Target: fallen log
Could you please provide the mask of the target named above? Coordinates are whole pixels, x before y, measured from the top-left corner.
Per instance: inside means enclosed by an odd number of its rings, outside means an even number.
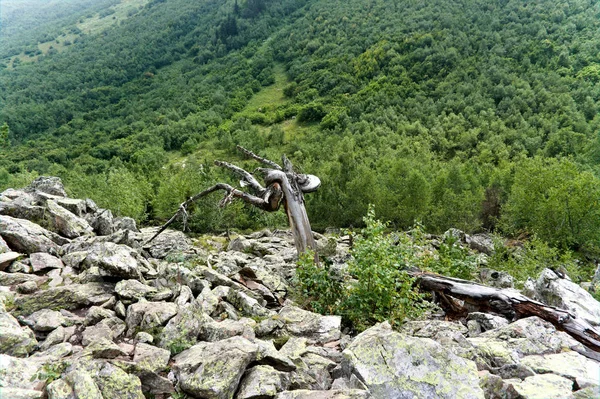
[[[553,324],[558,330],[566,332],[575,339],[593,351],[600,352],[600,330],[567,310],[549,306],[511,290],[494,288],[470,281],[422,272],[411,272],[410,274],[415,277],[422,290],[438,293],[443,298],[451,297],[459,299],[472,306],[478,307],[480,311],[499,314],[513,321],[524,317],[537,316]],[[441,306],[450,312],[456,313],[460,312],[456,302],[442,300]]]

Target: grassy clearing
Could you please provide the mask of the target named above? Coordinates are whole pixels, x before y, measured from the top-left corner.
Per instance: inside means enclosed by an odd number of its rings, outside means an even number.
[[[110,14],[106,15],[96,14],[89,18],[83,19],[76,25],[84,34],[96,34],[101,32],[113,25],[134,15],[139,9],[147,4],[149,0],[122,0],[121,3],[109,8]]]

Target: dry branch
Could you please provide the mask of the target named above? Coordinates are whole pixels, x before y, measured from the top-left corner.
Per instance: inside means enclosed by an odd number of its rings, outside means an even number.
[[[512,320],[532,316],[537,316],[551,323],[559,330],[566,332],[578,341],[596,352],[600,352],[600,330],[570,312],[566,310],[546,305],[540,302],[531,299],[519,293],[505,289],[498,289],[469,281],[432,274],[419,272],[410,274],[416,277],[420,286],[423,290],[432,291],[440,294],[444,297],[452,297],[460,299],[471,305],[479,307],[481,311],[497,313]],[[449,309],[450,312],[458,309]]]

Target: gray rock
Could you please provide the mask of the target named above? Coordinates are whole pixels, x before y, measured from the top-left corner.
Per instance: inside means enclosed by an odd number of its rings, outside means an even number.
[[[154,337],[151,334],[141,331],[136,334],[135,339],[138,343],[151,343],[154,341]]]
[[[415,396],[443,398],[484,398],[483,392],[479,386],[476,366],[474,362],[456,356],[430,339],[411,337],[392,331],[388,323],[381,323],[360,334],[343,352],[345,369],[357,375],[366,385],[374,397],[388,398],[397,397],[411,397]]]
[[[82,339],[81,343],[83,346],[87,346],[94,342],[97,342],[103,340],[107,340],[112,342],[114,338],[114,333],[112,329],[108,325],[104,324],[99,324],[92,326],[86,327],[82,334]]]
[[[336,363],[322,356],[312,353],[307,353],[302,356],[302,366],[297,369],[293,374],[305,373],[309,375],[314,381],[311,387],[313,389],[322,390],[326,390],[330,389],[332,384],[331,371],[336,367]]]
[[[600,303],[594,299],[590,293],[571,281],[566,279],[560,278],[556,273],[549,269],[544,269],[540,275],[536,282],[536,293],[543,302],[549,305],[558,307],[569,310],[592,325],[596,326],[600,325]]]
[[[276,370],[269,366],[258,365],[248,370],[244,375],[240,384],[236,399],[250,399],[269,398],[273,397],[279,392],[285,391],[289,386],[289,378],[287,374]]]
[[[258,347],[259,353],[256,360],[257,364],[266,365],[270,366],[279,371],[289,372],[296,370],[296,366],[292,360],[283,354],[277,351],[272,341],[255,340],[254,342]]]
[[[138,302],[129,306],[127,310],[127,316],[125,321],[127,325],[128,331],[127,335],[131,337],[138,326],[142,330],[148,330],[165,325],[168,321],[178,313],[177,305],[173,303],[157,302]]]
[[[10,314],[6,312],[0,307],[0,353],[2,353],[14,356],[26,356],[33,351],[37,344],[37,341],[32,331],[26,327],[21,327],[16,319]]]
[[[29,258],[31,266],[34,272],[38,272],[47,269],[63,269],[64,265],[61,259],[47,253],[38,253],[31,253]]]
[[[257,358],[258,350],[256,345],[241,337],[235,337],[213,343],[200,343],[183,352],[175,357],[172,369],[178,379],[182,389],[193,396],[211,399],[232,399],[247,366]]]
[[[159,346],[170,350],[174,353],[178,353],[190,347],[196,343],[198,335],[203,331],[205,325],[213,323],[213,319],[202,311],[201,304],[196,301],[179,310],[176,316],[171,319],[164,328],[161,334]]]
[[[498,288],[513,288],[514,284],[514,278],[509,274],[505,272],[501,271],[491,270],[493,269],[482,268],[479,275],[481,282],[487,285]]]
[[[252,297],[246,293],[235,289],[230,289],[226,300],[230,303],[244,315],[252,317],[252,316],[265,317],[271,316],[275,313],[265,308],[263,303],[261,303],[256,299]]]
[[[23,319],[23,323],[34,329],[35,331],[44,332],[48,332],[53,330],[57,328],[62,325],[64,325],[66,321],[64,316],[58,311],[54,311],[49,309],[43,309],[33,313],[27,317]]]
[[[162,371],[166,369],[170,358],[170,351],[165,349],[158,348],[154,346],[143,343],[138,343],[135,348],[133,361],[141,368],[147,370],[154,372]]]
[[[65,244],[69,241],[27,220],[14,218],[9,216],[4,216],[0,215],[0,235],[8,244],[12,250],[28,254],[38,252],[45,252],[53,254],[58,254],[59,245]]]
[[[245,253],[249,253],[252,249],[252,242],[243,237],[240,236],[231,241],[230,242],[227,248],[227,251],[235,251]]]
[[[573,387],[573,382],[566,378],[553,374],[541,374],[526,378],[523,382],[517,381],[511,383],[519,395],[524,399],[539,399],[541,393],[544,399],[561,399],[569,397],[571,395]]]
[[[469,336],[473,337],[478,335],[485,331],[492,330],[503,327],[509,325],[508,320],[502,317],[480,312],[473,312],[468,314],[467,319],[467,324],[469,331]]]
[[[133,299],[137,300],[141,298],[147,297],[157,292],[156,288],[144,284],[137,280],[122,280],[116,284],[115,289],[116,293],[122,298],[127,299]]]
[[[69,399],[74,397],[74,393],[72,388],[64,379],[59,379],[54,381],[47,385],[46,390],[48,395],[48,399]]]
[[[33,181],[29,186],[23,190],[30,193],[40,192],[62,197],[67,197],[67,194],[62,183],[61,179],[58,177],[40,176]]]
[[[39,345],[40,351],[44,351],[48,350],[51,346],[67,341],[73,334],[69,336],[65,328],[60,326],[50,332],[44,341]],[[74,332],[74,327],[73,330]]]
[[[76,398],[82,397],[86,399],[103,399],[102,393],[99,388],[90,374],[85,371],[81,370],[74,370],[65,375],[65,379],[69,384],[72,388]]]
[[[326,343],[340,339],[341,335],[340,327],[341,327],[341,316],[324,316],[304,310],[294,306],[284,306],[279,313],[279,318],[285,322],[285,328],[292,336],[304,337],[308,338],[309,342],[320,343]]]
[[[472,249],[479,252],[483,253],[487,255],[491,255],[495,252],[494,243],[492,237],[488,234],[473,234],[475,235],[466,236],[465,239],[466,244]]]
[[[131,248],[123,245],[116,244],[109,242],[93,244],[88,250],[88,254],[83,263],[88,267],[97,266],[109,276],[116,276],[126,278],[139,278],[140,274],[138,267],[138,262]]]
[[[87,306],[103,303],[112,297],[114,286],[108,283],[90,283],[86,284],[74,284],[52,288],[37,292],[33,294],[15,298],[16,314],[29,314],[42,309],[63,309],[72,310]]]
[[[136,223],[134,219],[129,217],[118,217],[113,220],[115,230],[126,230],[134,232],[140,232],[138,231]]]
[[[92,376],[102,394],[102,399],[145,399],[143,393],[140,379],[136,375],[127,374],[126,372],[110,363],[104,362],[99,371]]]
[[[485,370],[479,372],[480,386],[484,392],[485,398],[488,399],[522,399],[521,395],[516,391],[512,384],[506,382],[499,376],[492,374],[489,371]]]
[[[2,237],[0,237],[0,253],[5,253],[10,251],[10,249]]]
[[[46,201],[47,216],[54,231],[67,238],[74,238],[91,234],[93,230],[86,220],[77,216],[59,205],[53,200]]]
[[[84,321],[84,325],[89,326],[97,323],[104,319],[115,317],[116,313],[112,310],[97,306],[92,306],[88,311],[85,317]]]
[[[41,284],[45,279],[42,277],[35,275],[23,273],[15,272],[8,273],[0,271],[0,286],[11,286],[23,283],[23,282],[32,281]]]
[[[573,351],[560,353],[547,355],[536,355],[524,357],[521,361],[522,365],[529,367],[539,374],[552,373],[569,379],[576,382],[580,388],[585,388],[591,386],[598,387],[600,384],[600,364]]]
[[[119,356],[127,356],[127,353],[111,340],[103,337],[91,342],[82,353],[86,355],[90,355],[94,358],[113,359]]]
[[[53,200],[60,206],[66,209],[72,213],[79,217],[84,217],[87,211],[86,201],[81,199],[61,198],[54,198]]]
[[[96,209],[93,214],[86,214],[86,220],[92,227],[95,233],[101,236],[108,236],[114,233],[113,216],[111,211],[106,209]]]
[[[40,382],[40,381],[37,377],[38,372],[49,359],[16,358],[5,354],[0,354],[0,387],[8,387],[24,389],[35,389]]]
[[[352,389],[345,389],[343,390],[330,390],[326,391],[304,390],[285,391],[278,394],[274,399],[369,399],[371,396],[368,391]],[[372,397],[377,398],[377,395]]]
[[[156,238],[144,247],[150,254],[153,258],[162,259],[171,253],[176,252],[183,252],[188,251],[191,247],[191,241],[183,232],[167,229]],[[150,239],[156,232],[158,228],[153,227],[141,229],[144,241]]]
[[[253,319],[243,318],[239,320],[232,320],[226,319],[219,322],[214,321],[205,323],[198,336],[200,340],[211,342],[217,341],[236,336],[242,336],[247,339],[254,339],[255,336],[253,327],[257,324]]]
[[[23,254],[21,254],[17,252],[8,251],[6,252],[0,252],[0,271],[2,271],[6,269],[12,262],[19,259],[23,257]]]
[[[24,389],[5,387],[0,387],[0,398],[21,399],[42,399],[44,395],[43,391],[35,390]]]
[[[38,285],[36,282],[32,281],[27,281],[22,283],[21,283],[16,286],[16,291],[21,294],[29,294],[33,293],[38,290]]]

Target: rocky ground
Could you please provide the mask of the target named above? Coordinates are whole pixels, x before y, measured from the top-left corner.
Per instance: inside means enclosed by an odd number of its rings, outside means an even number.
[[[344,334],[339,316],[322,316],[298,308],[287,297],[295,265],[295,251],[288,232],[261,232],[229,241],[221,237],[203,237],[194,241],[179,232],[167,231],[146,247],[141,245],[156,229],[137,229],[133,219],[113,217],[109,210],[100,209],[90,200],[68,199],[58,178],[40,178],[24,190],[7,190],[0,194],[0,398],[98,399],[171,398],[265,399],[452,398],[599,398],[600,370],[598,362],[590,359],[582,345],[536,316],[512,322],[500,317],[473,311],[463,323],[432,319],[406,323],[402,332],[393,332],[387,323],[379,324],[354,337]],[[600,324],[600,304],[580,287],[546,269],[535,283],[528,285],[528,293],[550,304],[568,308],[595,325]],[[343,241],[317,235],[320,247],[343,266],[349,250]],[[489,281],[506,284],[506,277],[492,272],[487,275]],[[478,243],[466,237],[464,242],[478,249]]]

